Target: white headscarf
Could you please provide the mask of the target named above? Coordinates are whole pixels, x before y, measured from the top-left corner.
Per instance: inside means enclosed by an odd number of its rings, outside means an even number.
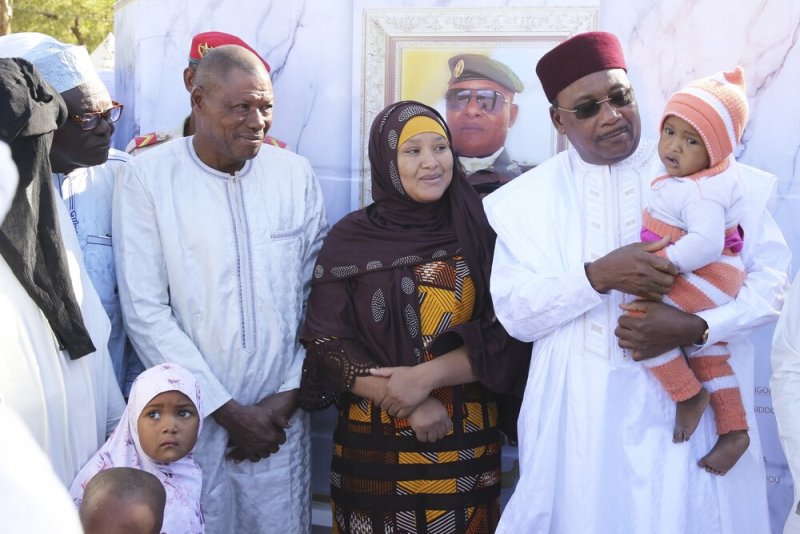
[[[200,420],[199,434],[204,416],[201,404],[199,384],[191,372],[175,364],[160,364],[141,373],[134,382],[128,404],[117,427],[108,440],[77,475],[70,489],[70,493],[76,505],[80,507],[84,489],[92,477],[100,471],[113,467],[130,467],[144,470],[156,476],[164,485],[167,497],[162,530],[163,534],[203,533],[204,523],[200,506],[202,475],[192,453],[181,459],[167,464],[157,463],[142,450],[138,430],[138,419],[142,411],[155,396],[166,391],[179,391],[188,397],[196,406]]]
[[[53,88],[56,92],[61,93],[82,85],[89,86],[91,94],[105,88],[95,68],[85,47],[62,43],[49,36],[39,33],[30,32],[7,35],[0,37],[0,57],[21,57],[34,65],[43,77]]]
[[[12,158],[10,148],[4,142],[0,141],[0,223],[1,225],[10,207],[17,190],[18,174],[16,166]]]

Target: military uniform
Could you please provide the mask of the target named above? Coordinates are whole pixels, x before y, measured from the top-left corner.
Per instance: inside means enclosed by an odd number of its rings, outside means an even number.
[[[510,157],[505,147],[501,147],[495,154],[482,158],[469,157],[459,154],[459,158],[464,166],[469,182],[481,197],[485,196],[530,169],[533,165],[521,166]],[[459,82],[474,80],[488,80],[496,83],[504,87],[513,93],[521,93],[524,89],[524,84],[514,72],[506,65],[501,62],[481,54],[459,54],[450,58],[448,62],[451,77],[448,82],[449,87]],[[488,109],[487,113],[494,112]]]
[[[154,132],[135,137],[129,142],[125,148],[126,152],[134,156],[138,155],[142,152],[171,140],[183,137],[188,120],[188,117],[178,126],[172,129],[161,132]]]
[[[469,182],[482,198],[518,176],[534,167],[534,165],[520,165],[515,161],[511,159],[506,149],[504,147],[502,151],[492,164],[482,169],[467,173],[467,177]]]

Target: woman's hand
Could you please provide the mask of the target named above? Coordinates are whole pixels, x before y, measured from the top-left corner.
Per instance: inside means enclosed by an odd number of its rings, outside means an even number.
[[[408,418],[414,409],[428,397],[432,389],[429,385],[423,370],[424,366],[415,366],[411,367],[391,367],[379,368],[370,370],[372,375],[387,378],[384,397],[379,406],[393,417]]]
[[[407,418],[410,425],[417,437],[418,441],[425,443],[432,443],[442,438],[452,431],[453,425],[452,420],[443,404],[438,400],[432,397],[426,397]]]

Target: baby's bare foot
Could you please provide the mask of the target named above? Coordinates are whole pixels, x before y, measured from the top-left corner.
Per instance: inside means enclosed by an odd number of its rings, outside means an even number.
[[[673,435],[673,443],[679,443],[688,441],[696,429],[704,411],[709,402],[709,394],[705,389],[701,389],[696,395],[684,401],[676,403],[675,425]]]
[[[749,446],[750,440],[747,431],[735,431],[719,436],[715,445],[709,453],[698,462],[698,465],[710,473],[718,475],[724,475],[733,467]]]

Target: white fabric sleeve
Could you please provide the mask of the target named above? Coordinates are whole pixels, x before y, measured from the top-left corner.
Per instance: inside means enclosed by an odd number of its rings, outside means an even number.
[[[213,373],[203,355],[180,327],[169,304],[169,281],[152,198],[129,163],[119,167],[113,199],[112,224],[113,247],[122,313],[127,333],[138,355],[148,368],[160,363],[169,362],[177,363],[194,373],[200,383],[206,415],[211,414],[232,398],[229,393]]]
[[[299,388],[302,374],[302,367],[306,352],[299,340],[299,330],[302,326],[305,315],[305,309],[310,292],[311,281],[316,260],[322,246],[322,242],[328,231],[328,227],[323,198],[319,184],[309,163],[307,171],[309,173],[308,184],[306,191],[304,231],[304,251],[302,271],[301,275],[303,296],[303,304],[298,322],[299,328],[295,335],[295,347],[289,371],[278,391],[281,392]]]
[[[791,253],[777,224],[768,211],[764,208],[757,227],[745,229],[745,246],[741,254],[747,275],[738,296],[732,302],[695,314],[705,320],[709,328],[709,335],[706,346],[738,336],[747,336],[757,327],[776,319],[780,312],[787,283],[787,273],[791,257]]]
[[[789,465],[793,480],[800,480],[800,406],[800,275],[793,282],[775,330],[772,345],[772,374],[770,382],[773,404],[780,438]],[[800,497],[800,485],[795,484],[794,500],[795,504]]]
[[[63,534],[79,534],[83,532],[75,505],[55,471],[49,458],[41,448],[26,424],[17,413],[0,400],[0,479],[0,513],[4,533],[57,532]]]
[[[682,273],[689,273],[718,260],[723,250],[725,235],[725,208],[716,201],[704,199],[698,199],[685,207],[682,211],[682,218],[686,226],[687,233],[674,244],[666,248],[667,257],[678,269]]]
[[[557,274],[545,275],[539,274],[533,266],[523,264],[509,249],[503,239],[498,236],[496,243],[490,285],[496,315],[509,334],[522,341],[534,341],[546,335],[562,325],[579,317],[589,310],[603,302],[606,297],[596,292],[589,282],[583,265],[572,270]]]
[[[106,387],[106,425],[104,438],[108,438],[117,426],[121,418],[125,408],[125,401],[121,392],[109,357],[108,362],[103,372],[107,376],[103,377]]]

